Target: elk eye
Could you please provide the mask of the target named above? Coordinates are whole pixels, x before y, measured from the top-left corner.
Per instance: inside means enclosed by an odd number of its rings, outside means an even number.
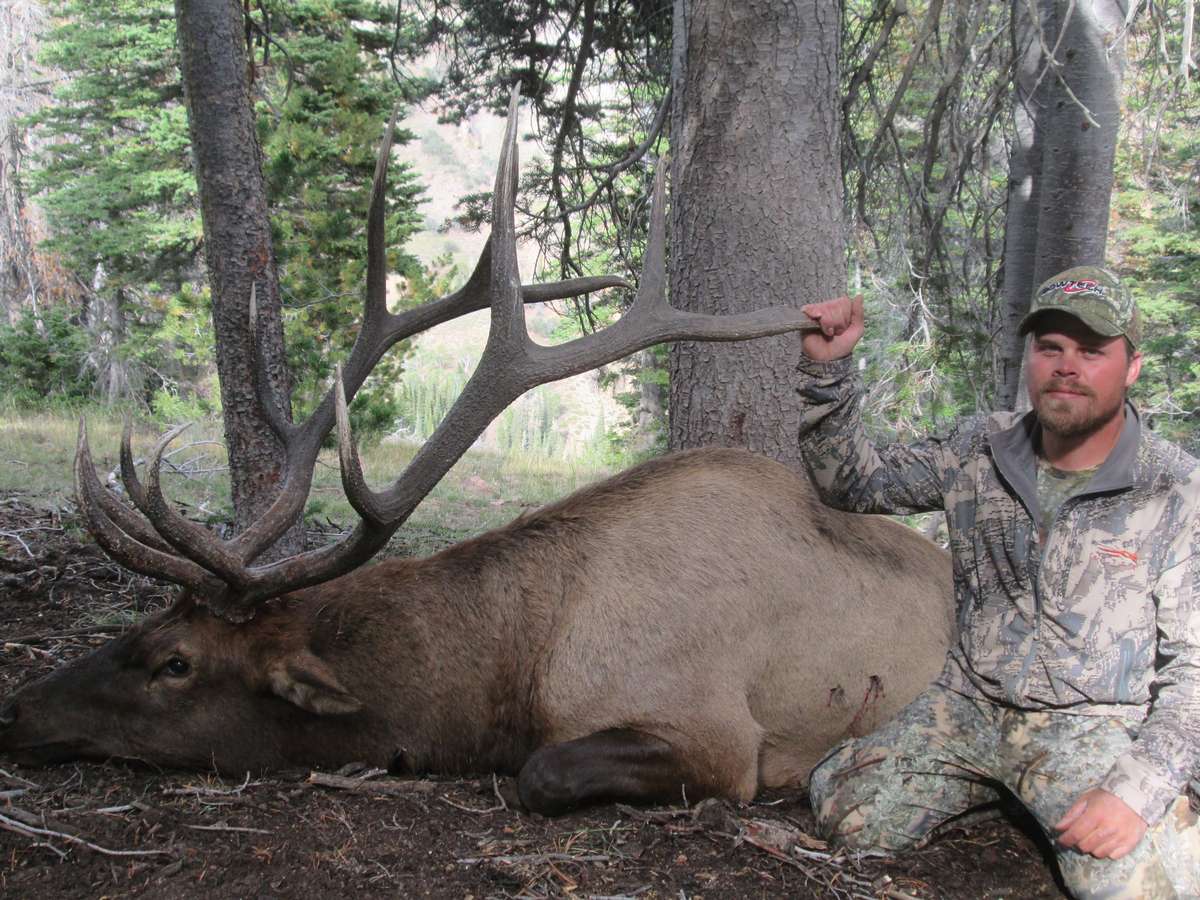
[[[184,659],[178,656],[173,656],[168,659],[163,668],[166,673],[172,676],[179,677],[185,676],[189,673],[191,668],[189,663]]]

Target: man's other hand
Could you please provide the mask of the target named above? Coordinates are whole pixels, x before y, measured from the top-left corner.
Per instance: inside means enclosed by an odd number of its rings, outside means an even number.
[[[817,303],[805,305],[801,310],[821,325],[821,331],[805,332],[802,341],[802,350],[807,357],[816,361],[826,362],[848,356],[864,332],[864,318],[862,297],[849,298],[844,296]]]
[[[1117,796],[1102,789],[1094,788],[1083,794],[1054,827],[1061,832],[1058,840],[1061,845],[1098,858],[1119,859],[1134,849],[1143,837],[1148,827],[1146,821]]]

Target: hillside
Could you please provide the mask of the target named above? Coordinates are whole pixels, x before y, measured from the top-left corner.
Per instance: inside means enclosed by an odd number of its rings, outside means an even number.
[[[424,229],[409,242],[408,250],[427,264],[450,253],[462,279],[466,279],[487,239],[486,231],[472,232],[449,222],[462,195],[492,189],[505,121],[483,112],[458,125],[439,123],[433,111],[414,107],[403,124],[418,137],[398,151],[399,157],[414,167],[428,192],[422,208]],[[501,439],[513,440],[504,429],[541,428],[550,421],[553,438],[528,433],[522,442],[525,448],[572,456],[585,452],[591,442],[625,415],[610,391],[601,389],[597,373],[586,373],[531,391],[492,424],[479,442],[485,449],[504,449]],[[422,334],[406,366],[406,385],[434,384],[467,376],[482,351],[488,330],[488,314],[480,312]],[[525,308],[532,338],[545,343],[562,320],[561,311],[544,306]],[[517,248],[523,282],[540,281],[537,246],[526,242]],[[521,149],[525,159],[535,150],[528,142]]]

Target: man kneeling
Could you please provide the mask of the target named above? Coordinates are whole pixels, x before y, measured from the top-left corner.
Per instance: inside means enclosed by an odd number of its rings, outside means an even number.
[[[876,446],[867,438],[858,412],[861,386],[849,354],[863,332],[862,302],[843,297],[804,307],[823,329],[804,337],[799,391],[807,406],[799,438],[807,467],[826,504],[862,513],[946,512],[954,570],[959,633],[937,682],[877,733],[838,745],[812,772],[811,798],[818,821],[834,840],[850,847],[901,851],[921,844],[941,825],[1008,792],[1027,807],[1054,843],[1064,882],[1076,897],[1200,898],[1200,827],[1186,791],[1200,764],[1200,471],[1196,459],[1147,430],[1125,394],[1141,372],[1138,313],[1128,290],[1107,270],[1080,266],[1041,285],[1020,330],[1033,335],[1026,362],[1031,413],[996,413],[966,420],[948,434],[905,445]]]

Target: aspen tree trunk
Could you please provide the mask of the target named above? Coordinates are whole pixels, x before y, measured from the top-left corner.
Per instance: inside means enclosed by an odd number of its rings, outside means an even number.
[[[49,16],[38,0],[13,0],[0,5],[0,321],[13,325],[27,309],[39,317],[45,290],[41,261],[36,252],[40,228],[40,217],[28,202],[23,183],[23,173],[28,147],[26,143],[27,131],[21,120],[39,108],[47,100],[49,79],[36,63],[37,39]]]
[[[1037,284],[1072,265],[1104,264],[1116,144],[1120,121],[1120,91],[1125,54],[1123,38],[1127,3],[1123,0],[1013,0],[1013,32],[1018,66],[1006,228],[1001,376],[996,406],[1011,409],[1021,402],[1020,378],[1024,341],[1016,332]]]

